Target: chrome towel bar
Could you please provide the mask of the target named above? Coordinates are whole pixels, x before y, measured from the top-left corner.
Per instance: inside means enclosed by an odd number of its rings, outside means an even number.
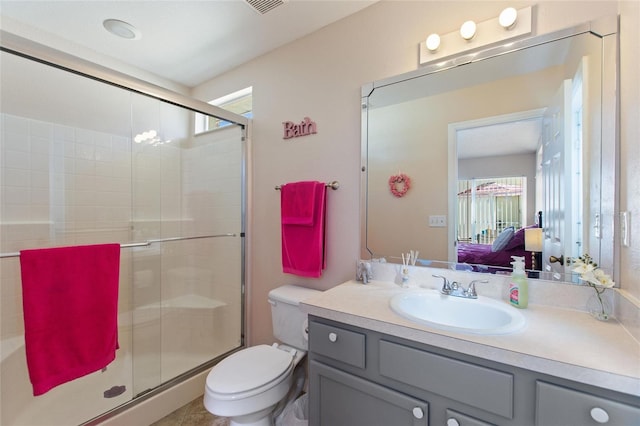
[[[224,234],[219,234],[199,236],[179,237],[172,237],[156,239],[152,239],[141,242],[136,242],[121,244],[121,248],[147,247],[154,243],[167,242],[189,240],[209,238],[226,237],[233,237],[238,236],[234,233],[228,233]],[[0,253],[0,258],[20,257],[20,252],[15,252],[13,253]]]
[[[341,184],[337,181],[331,181],[333,182],[329,182],[325,183],[325,186],[334,190],[335,190],[339,189],[340,185]],[[281,190],[282,186],[283,185],[277,185],[279,186],[275,186],[275,190]]]

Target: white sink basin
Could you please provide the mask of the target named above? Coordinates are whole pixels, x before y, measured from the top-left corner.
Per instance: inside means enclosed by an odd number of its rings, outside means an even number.
[[[390,298],[390,307],[397,314],[409,320],[425,325],[447,330],[478,334],[505,334],[517,331],[524,327],[526,318],[515,308],[506,303],[480,296],[476,299],[468,299],[452,296],[443,295],[436,290],[425,290],[402,293]]]

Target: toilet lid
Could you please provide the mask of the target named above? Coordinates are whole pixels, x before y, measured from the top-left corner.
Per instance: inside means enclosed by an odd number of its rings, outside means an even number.
[[[245,392],[265,385],[281,376],[291,366],[293,358],[291,353],[266,345],[259,345],[244,349],[226,358],[213,367],[206,380],[208,388],[215,393],[227,394]]]

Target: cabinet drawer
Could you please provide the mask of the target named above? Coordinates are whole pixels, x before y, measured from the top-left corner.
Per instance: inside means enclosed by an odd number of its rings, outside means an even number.
[[[380,340],[380,374],[391,379],[458,401],[507,418],[513,418],[513,375],[484,367],[456,360],[402,345]]]
[[[320,363],[316,361],[310,361],[310,381],[312,397],[310,401],[310,426],[427,426],[429,421],[429,407],[427,402],[405,395]]]
[[[561,425],[568,426],[611,425],[619,425],[623,426],[640,424],[640,408],[628,405],[589,394],[543,382],[536,381],[536,426],[552,426]]]
[[[365,368],[365,334],[354,332],[348,330],[333,326],[322,324],[313,321],[309,323],[309,350],[313,352],[359,368]]]
[[[446,409],[446,416],[447,426],[495,426],[491,424],[457,412],[449,409]]]

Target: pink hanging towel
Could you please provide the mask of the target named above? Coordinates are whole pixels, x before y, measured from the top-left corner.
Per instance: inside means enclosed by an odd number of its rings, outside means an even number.
[[[301,276],[312,277],[320,277],[326,265],[325,250],[325,215],[326,205],[325,201],[326,187],[323,182],[310,181],[282,184],[281,191],[281,218],[282,240],[282,260],[284,272]]]
[[[115,359],[115,351],[118,347],[117,321],[120,250],[120,244],[97,245],[23,250],[20,254],[25,332],[25,344],[27,363],[34,396],[40,395],[57,386],[101,369]]]

